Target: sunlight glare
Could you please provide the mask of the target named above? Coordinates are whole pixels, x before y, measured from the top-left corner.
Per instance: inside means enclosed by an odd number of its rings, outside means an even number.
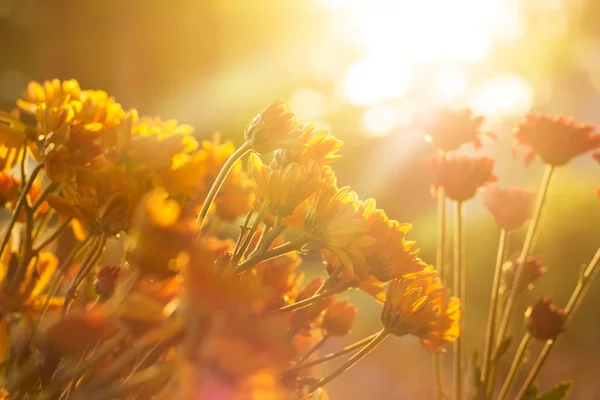
[[[367,132],[370,136],[379,137],[387,136],[398,123],[398,115],[397,111],[393,106],[387,105],[376,105],[364,111],[361,120],[363,125]]]
[[[441,100],[448,102],[453,100],[463,93],[467,87],[468,81],[466,73],[460,67],[447,67],[442,69],[436,74],[434,84],[437,92]]]
[[[503,73],[489,80],[479,87],[474,93],[471,99],[471,106],[475,113],[482,114],[492,117],[518,117],[528,112],[533,105],[534,95],[532,86],[523,78],[511,73]]]
[[[356,63],[350,68],[346,75],[344,85],[344,92],[349,101],[353,104],[359,106],[363,106],[375,104],[383,100],[399,98],[404,94],[408,87],[411,75],[409,67],[401,58],[384,55],[371,55]]]
[[[289,103],[292,109],[296,110],[297,115],[302,119],[313,119],[322,115],[325,109],[325,100],[323,94],[313,89],[303,88],[304,89],[299,89],[292,94],[289,100]]]

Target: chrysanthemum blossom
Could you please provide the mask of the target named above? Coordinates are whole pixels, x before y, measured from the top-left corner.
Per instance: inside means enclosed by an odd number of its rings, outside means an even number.
[[[61,81],[57,78],[52,80],[47,80],[42,83],[35,81],[31,81],[22,95],[22,99],[17,99],[17,104],[21,110],[29,114],[35,114],[38,105],[43,104],[49,107],[55,107],[71,100],[78,100],[82,92],[78,82],[73,79]]]
[[[600,135],[595,133],[595,126],[577,123],[573,118],[561,116],[553,118],[541,115],[529,115],[524,122],[519,125],[514,133],[515,147],[526,146],[524,161],[528,165],[536,155],[545,163],[554,166],[561,166],[566,164],[573,158],[580,155],[600,148]]]
[[[541,256],[528,256],[523,266],[523,270],[520,277],[517,288],[517,293],[519,294],[532,287],[537,280],[547,272],[547,270],[543,264],[543,260]],[[515,277],[516,269],[520,262],[519,253],[515,253],[502,267],[502,291],[504,292],[508,291],[512,287]]]
[[[484,120],[484,116],[473,116],[471,109],[454,110],[448,109],[443,109],[431,114],[420,114],[415,117],[416,126],[424,132],[426,141],[430,143],[438,149],[444,152],[448,152],[459,148],[466,143],[472,143],[477,150],[481,147],[480,132],[481,126]],[[495,135],[489,133],[484,134],[495,140]]]
[[[438,350],[443,345],[453,342],[458,338],[460,331],[459,323],[461,314],[458,298],[450,297],[448,290],[442,286],[441,281],[431,267],[423,271],[408,275],[402,278],[394,280],[390,283],[381,318],[384,328],[396,336],[404,336],[410,334],[417,336],[420,340],[423,346],[432,351]]]
[[[341,188],[329,187],[316,195],[313,203],[308,210],[304,222],[304,229],[310,239],[308,247],[315,249],[328,249],[339,257],[342,264],[354,274],[364,275],[364,271],[368,271],[363,251],[367,247],[372,246],[376,240],[366,234],[369,228],[367,223],[358,209],[359,203],[356,193],[350,191],[348,187]]]
[[[550,340],[555,340],[564,329],[564,325],[567,317],[565,310],[559,308],[552,304],[550,299],[546,297],[540,299],[537,303],[529,308],[526,312],[526,327],[529,333],[535,338],[543,341]]]
[[[334,302],[326,309],[323,317],[322,328],[325,335],[332,336],[344,336],[349,333],[356,318],[358,311],[355,305],[350,304],[348,299],[343,299]]]
[[[535,200],[535,193],[515,187],[501,188],[494,186],[485,190],[483,195],[484,199],[484,204],[494,217],[499,228],[508,231],[519,229],[526,221],[532,217],[534,200]]]
[[[429,160],[428,166],[434,178],[432,188],[432,192],[435,196],[439,187],[443,187],[445,195],[450,199],[455,201],[462,202],[470,199],[475,196],[477,190],[497,180],[496,176],[493,173],[494,159],[486,156],[436,156]]]
[[[342,156],[336,154],[344,143],[337,139],[326,130],[322,129],[316,129],[313,125],[309,125],[302,128],[299,138],[305,146],[275,150],[272,163],[274,165],[281,169],[292,163],[304,164],[305,165],[311,162],[315,162],[320,165],[325,165],[329,163],[337,161]]]
[[[298,121],[293,113],[287,110],[286,103],[279,99],[269,105],[248,124],[244,133],[246,141],[253,150],[262,154],[267,153],[279,148],[302,147],[304,144],[300,138],[301,134]]]
[[[411,230],[411,225],[389,219],[384,211],[376,208],[376,202],[371,198],[360,204],[359,211],[369,226],[368,236],[375,240],[373,245],[363,250],[369,269],[368,273],[372,275],[381,282],[387,282],[398,277],[423,270],[427,265],[418,258],[419,251],[415,241],[406,241],[406,233]]]
[[[276,216],[285,217],[291,214],[298,205],[305,200],[319,188],[324,182],[321,174],[321,170],[317,164],[312,162],[307,165],[301,165],[297,163],[291,163],[282,170],[264,165],[259,156],[255,154],[251,154],[249,161],[249,171],[255,183],[257,191],[257,195],[268,205],[270,212]]]

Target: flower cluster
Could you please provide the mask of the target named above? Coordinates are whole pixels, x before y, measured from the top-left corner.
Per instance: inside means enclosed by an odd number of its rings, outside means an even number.
[[[452,292],[443,273],[443,252],[434,265],[422,259],[416,242],[409,239],[411,225],[391,219],[372,199],[362,199],[349,187],[339,185],[333,167],[343,143],[325,130],[302,124],[281,99],[271,103],[247,125],[241,147],[216,135],[210,140],[198,141],[191,126],[125,109],[104,91],[82,89],[76,80],[30,82],[13,111],[0,113],[0,205],[12,211],[0,247],[0,357],[2,364],[0,397],[23,398],[251,399],[328,400],[325,385],[355,364],[387,337],[412,337],[437,359],[454,343],[457,400],[461,400],[461,335],[464,303],[461,205],[494,180],[493,158],[448,154],[468,142],[478,145],[483,118],[466,111],[443,111],[421,124],[440,153],[428,163],[435,177],[433,188],[443,207],[447,198],[457,203],[455,266]],[[553,167],[584,151],[596,148],[597,138],[590,130],[561,119],[554,122],[554,141],[564,147],[559,158],[539,136],[538,128],[547,129],[548,122],[535,119],[520,128],[516,136],[520,144],[527,144]],[[506,298],[505,318],[511,315],[511,302],[545,272],[539,258],[530,257],[532,232],[523,251],[502,265],[506,248],[501,246],[493,292]],[[533,228],[539,219],[539,207],[532,211],[533,194],[520,189],[487,189],[485,203],[505,236],[531,219]],[[353,290],[365,292],[380,310],[380,326],[373,328],[373,334],[330,355],[319,358],[318,351],[325,341],[348,337],[360,312],[344,294]],[[571,310],[562,312],[544,300],[530,310],[527,329],[537,339],[554,341],[562,331]],[[313,253],[323,261],[321,274],[309,281],[304,275],[302,254]],[[356,350],[338,369],[322,377],[313,367]],[[504,342],[505,325],[499,324],[498,343]],[[112,263],[104,262],[110,248]]]

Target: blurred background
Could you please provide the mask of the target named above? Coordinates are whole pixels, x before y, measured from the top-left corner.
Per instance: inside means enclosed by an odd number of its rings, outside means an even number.
[[[412,115],[442,106],[470,108],[486,117],[485,129],[500,136],[497,144],[487,143],[481,152],[496,157],[500,185],[517,185],[536,190],[543,168],[538,162],[527,168],[511,156],[511,131],[521,116],[529,112],[564,113],[586,123],[600,124],[600,1],[591,0],[283,0],[75,1],[0,0],[0,108],[10,110],[29,80],[77,78],[83,88],[106,90],[127,108],[136,107],[143,114],[175,119],[194,126],[202,139],[217,131],[239,144],[245,124],[276,97],[284,98],[303,121],[326,127],[345,143],[342,160],[335,166],[341,185],[351,185],[361,198],[374,197],[391,217],[414,225],[410,238],[418,241],[424,259],[433,262],[435,255],[435,203],[429,192],[430,181],[422,161],[433,152],[411,126]],[[549,295],[558,305],[564,305],[576,283],[578,268],[590,260],[600,241],[600,202],[595,193],[600,181],[600,167],[586,156],[559,170],[552,187],[537,246],[549,271],[520,304],[519,314],[540,295]],[[345,376],[329,385],[332,399],[432,399],[431,358],[412,338],[390,339]],[[543,390],[560,380],[575,378],[571,399],[600,399],[600,308],[600,281],[596,283],[538,379]],[[466,205],[467,329],[465,336],[471,352],[482,345],[492,271],[499,233],[479,196]],[[349,342],[377,331],[380,308],[359,293],[354,296],[362,311]],[[513,251],[522,243],[523,231],[512,237]],[[331,340],[324,352],[341,348],[342,341]],[[520,317],[514,321],[520,336],[523,330]]]

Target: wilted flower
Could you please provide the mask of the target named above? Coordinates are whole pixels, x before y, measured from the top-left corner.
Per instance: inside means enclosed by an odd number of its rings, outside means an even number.
[[[285,217],[291,214],[297,206],[315,192],[323,182],[320,168],[316,163],[312,162],[306,166],[295,163],[288,164],[282,171],[263,164],[259,157],[255,154],[251,154],[249,161],[249,171],[255,182],[258,195],[268,206],[270,212],[276,216]]]
[[[300,137],[301,133],[298,122],[294,114],[288,111],[285,103],[281,100],[276,100],[269,105],[249,123],[244,132],[246,141],[253,150],[262,154],[267,153],[279,148],[300,147],[304,145]]]
[[[470,199],[475,195],[477,190],[487,184],[495,181],[496,177],[493,173],[494,159],[484,156],[475,157],[463,156],[438,156],[430,159],[428,166],[434,177],[434,182],[432,186],[432,191],[435,195],[439,187],[443,187],[445,195],[455,201],[462,202]]]
[[[517,293],[521,293],[532,286],[541,276],[547,272],[547,270],[543,265],[542,257],[538,256],[528,256],[523,266],[523,270],[518,284]],[[511,257],[502,267],[503,291],[508,290],[512,287],[517,267],[520,261],[518,253]]]
[[[519,188],[499,188],[495,186],[485,189],[484,196],[484,204],[494,217],[499,228],[508,231],[519,229],[526,221],[532,217],[535,194],[532,192],[526,191]]]
[[[567,317],[566,313],[564,309],[560,309],[552,304],[550,299],[546,297],[541,299],[527,310],[525,315],[527,320],[526,327],[528,331],[534,338],[545,341],[548,340],[555,340],[562,331]]]
[[[343,299],[334,302],[326,308],[323,318],[322,327],[325,335],[330,336],[344,336],[349,333],[356,318],[358,311],[355,305],[349,304],[349,299]]]
[[[554,166],[561,166],[567,164],[572,158],[590,151],[600,148],[600,135],[594,133],[595,127],[591,125],[578,124],[574,119],[562,116],[552,118],[541,115],[529,115],[524,122],[519,125],[514,134],[516,146],[526,146],[525,162],[529,164],[535,155],[539,156],[544,163]]]
[[[453,342],[458,338],[460,331],[459,323],[460,317],[459,299],[449,296],[448,289],[443,288],[440,279],[432,268],[391,281],[381,317],[384,328],[392,334],[398,336],[403,336],[409,334],[419,337],[423,345],[430,350],[435,350],[447,343]]]
[[[479,138],[481,126],[484,120],[483,116],[474,117],[470,109],[456,110],[442,109],[431,115],[419,114],[415,119],[416,125],[424,131],[426,140],[434,146],[444,152],[448,152],[459,148],[464,144],[472,142],[476,149],[481,148],[481,142]],[[495,139],[494,135],[487,133],[486,135]]]

